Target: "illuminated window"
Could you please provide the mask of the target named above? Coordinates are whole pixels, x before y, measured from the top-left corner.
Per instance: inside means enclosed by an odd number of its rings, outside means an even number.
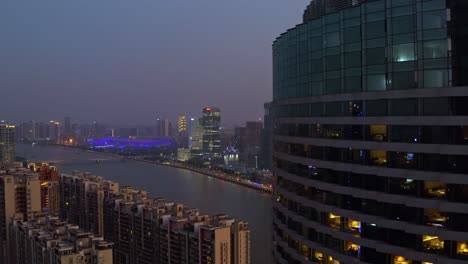
[[[370,137],[375,141],[386,141],[387,137],[387,126],[385,125],[370,125],[369,127]]]
[[[328,216],[328,226],[336,229],[340,229],[341,227],[341,217],[330,213]]]
[[[435,182],[424,182],[424,193],[426,197],[433,198],[445,198],[446,194],[446,185],[445,183]]]
[[[359,254],[360,249],[360,245],[355,244],[351,242],[346,242],[346,251],[348,255],[354,256],[358,256]]]
[[[309,259],[311,255],[311,249],[308,247],[304,245],[302,245],[301,250],[302,255],[307,259]]]
[[[372,164],[377,165],[385,165],[387,162],[387,155],[386,151],[380,150],[373,150],[369,151],[369,156],[370,160],[368,161]]]
[[[349,219],[348,218],[347,229],[353,233],[358,234],[360,234],[361,230],[361,222],[356,220]]]
[[[466,242],[458,242],[457,245],[457,254],[466,255],[468,255],[468,243]]]
[[[325,263],[330,264],[340,264],[340,262],[336,260],[334,260],[330,255],[327,259],[327,262]]]
[[[426,224],[427,225],[437,227],[445,227],[445,225],[448,220],[447,214],[442,212],[438,210],[432,209],[424,209],[424,220]]]
[[[415,52],[414,43],[409,43],[405,44],[393,45],[393,61],[396,62],[402,62],[411,61],[415,60]]]
[[[319,252],[315,252],[314,255],[314,260],[320,262],[323,260],[323,253]]]
[[[424,251],[433,252],[439,252],[443,251],[444,247],[444,240],[439,239],[439,237],[435,236],[424,235],[423,238],[423,249]]]
[[[393,260],[393,264],[412,264],[412,261],[405,258],[406,257],[400,256],[394,256]]]

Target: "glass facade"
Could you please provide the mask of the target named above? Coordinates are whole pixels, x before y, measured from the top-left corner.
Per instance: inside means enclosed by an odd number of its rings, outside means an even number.
[[[384,264],[467,263],[468,211],[468,89],[468,15],[468,0],[313,0],[304,14],[304,22],[281,35],[273,44],[273,94],[272,113],[275,119],[274,132],[274,170],[275,174],[274,197],[274,252],[276,263],[371,263]]]

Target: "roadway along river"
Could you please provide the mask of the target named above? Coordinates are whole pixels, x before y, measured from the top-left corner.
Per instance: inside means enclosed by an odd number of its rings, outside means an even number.
[[[18,144],[17,149],[17,155],[25,157],[30,160],[39,161],[52,161],[57,165],[60,173],[69,173],[73,170],[90,172],[96,175],[103,176],[107,179],[117,181],[124,185],[131,185],[149,191],[152,197],[164,197],[169,200],[181,202],[190,207],[198,208],[203,212],[212,214],[223,213],[248,222],[251,230],[251,257],[253,264],[265,264],[272,263],[271,232],[271,223],[272,215],[270,195],[244,187],[186,170],[135,161],[129,161],[123,162],[117,158],[77,150]],[[94,161],[98,159],[103,160],[98,164]]]

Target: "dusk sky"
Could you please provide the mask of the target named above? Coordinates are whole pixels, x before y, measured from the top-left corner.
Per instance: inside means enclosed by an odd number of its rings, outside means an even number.
[[[263,115],[263,103],[271,99],[271,44],[279,34],[301,22],[302,12],[310,0],[132,0],[65,1],[61,0],[28,1],[24,0],[5,0],[0,2],[0,87],[1,91],[0,118],[14,122],[33,120],[63,120],[63,116],[71,116],[73,121],[85,122],[94,120],[117,124],[148,124],[158,117],[168,117],[174,119],[179,113],[191,116],[199,116],[204,106],[220,106],[225,124],[241,124],[245,121],[256,119]]]

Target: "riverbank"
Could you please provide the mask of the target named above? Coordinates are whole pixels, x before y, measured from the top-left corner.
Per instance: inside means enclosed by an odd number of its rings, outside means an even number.
[[[270,186],[253,182],[243,179],[236,175],[232,175],[217,171],[215,171],[203,168],[199,168],[185,165],[186,164],[171,162],[161,162],[146,160],[141,158],[137,158],[127,157],[116,154],[90,150],[88,149],[84,149],[71,146],[53,145],[48,145],[48,147],[78,150],[106,156],[110,156],[123,159],[148,163],[182,169],[194,172],[225,181],[245,187],[260,191],[267,193],[272,193],[272,187]]]

